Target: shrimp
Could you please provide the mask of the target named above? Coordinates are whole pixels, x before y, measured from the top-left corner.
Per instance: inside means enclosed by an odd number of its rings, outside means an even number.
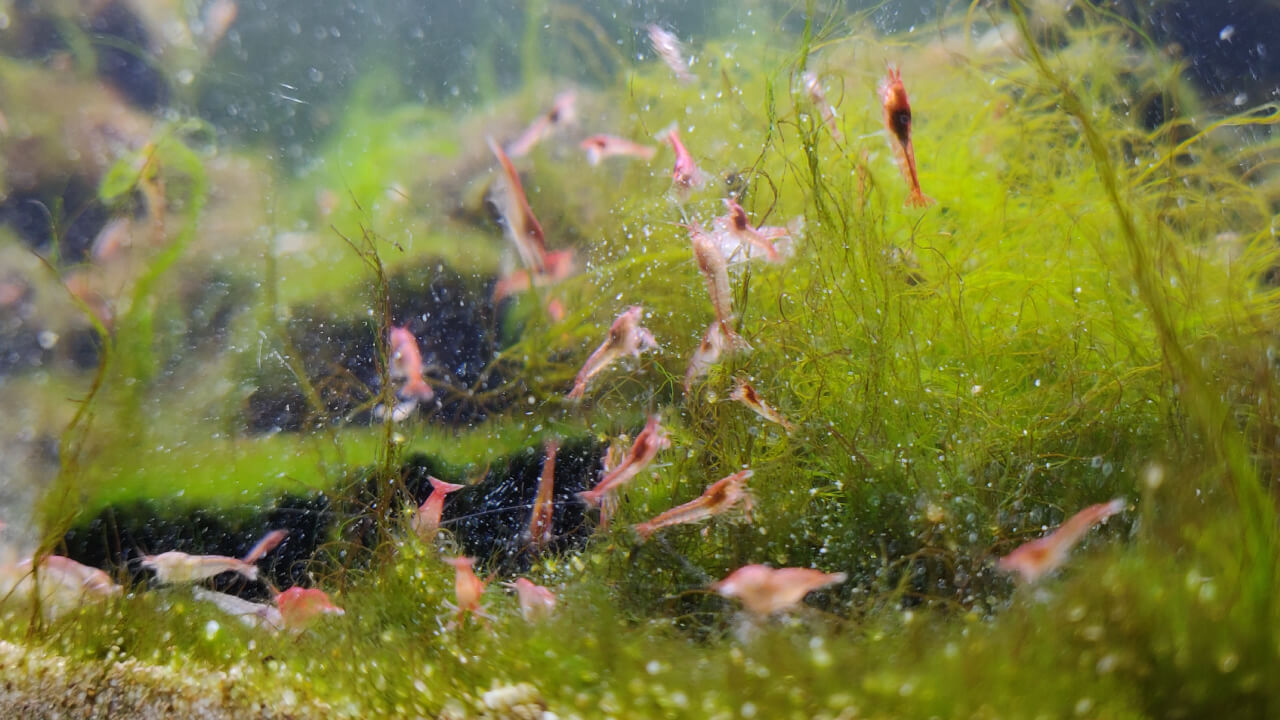
[[[235,572],[250,581],[257,581],[259,572],[258,568],[254,563],[281,543],[288,531],[277,530],[269,533],[256,543],[244,557],[239,559],[220,555],[192,555],[177,551],[171,551],[155,555],[142,556],[141,566],[155,571],[157,581],[161,584],[185,584],[213,577],[225,572]]]
[[[922,193],[918,179],[911,135],[912,113],[899,70],[890,66],[887,76],[880,86],[879,91],[884,110],[885,124],[896,142],[893,146],[903,173],[909,185],[909,193],[906,205],[913,207],[926,207],[935,201]]]
[[[274,605],[245,600],[236,596],[209,590],[196,586],[193,590],[194,597],[198,600],[212,603],[225,613],[235,616],[249,627],[276,630],[287,629],[298,633],[323,614],[340,615],[346,614],[343,608],[334,605],[326,593],[318,589],[295,586],[274,595]]]
[[[674,34],[656,25],[650,24],[647,29],[650,42],[655,52],[672,71],[680,82],[687,84],[692,82],[696,79],[689,70],[689,62],[684,57],[684,53],[680,43]]]
[[[553,540],[554,499],[553,495],[555,466],[558,442],[548,439],[545,446],[546,454],[526,535],[529,546],[535,550],[543,548]]]
[[[607,476],[621,464],[625,454],[625,444],[628,438],[623,436],[613,440],[606,449],[601,460],[601,477]],[[608,492],[599,497],[599,528],[606,531],[610,525],[612,516],[617,508],[617,498],[616,493]]]
[[[123,248],[132,244],[132,220],[127,218],[115,218],[108,222],[97,234],[91,246],[90,255],[94,261],[100,263],[109,261],[115,258]]]
[[[405,382],[397,394],[403,397],[417,401],[430,401],[434,396],[434,392],[423,377],[423,359],[415,336],[406,327],[392,327],[389,333],[391,376],[398,378],[403,378]]]
[[[794,432],[795,426],[791,423],[776,410],[762,400],[753,386],[743,378],[737,378],[734,390],[730,393],[730,398],[741,403],[763,418],[779,425],[788,433]]]
[[[201,20],[201,40],[205,54],[211,56],[234,22],[238,14],[238,7],[235,0],[214,0],[204,8]]]
[[[572,249],[563,249],[544,253],[544,271],[540,273],[530,271],[526,269],[516,269],[499,279],[494,288],[492,300],[496,303],[512,295],[525,292],[534,287],[543,287],[555,284],[572,275],[577,270]]]
[[[547,588],[536,584],[525,578],[519,578],[512,583],[505,584],[516,590],[521,610],[522,617],[529,622],[533,622],[545,619],[553,613],[557,604],[557,598],[553,592]]]
[[[783,254],[775,244],[774,240],[790,240],[790,231],[787,227],[766,226],[754,227],[750,225],[744,209],[732,198],[726,198],[724,202],[728,211],[726,215],[714,219],[715,230],[730,242],[720,242],[721,251],[727,258],[742,255],[744,260],[751,260],[758,250],[766,261],[777,264],[784,262]]]
[[[287,589],[275,596],[275,602],[284,627],[299,632],[321,615],[345,615],[344,609],[333,604],[328,595],[319,589],[294,586]]]
[[[593,507],[601,505],[604,498],[637,476],[656,456],[659,451],[670,447],[670,441],[660,424],[658,415],[652,415],[623,460],[611,471],[607,473],[595,487],[588,491],[578,493],[578,497],[589,506]]]
[[[546,272],[546,249],[544,232],[529,204],[517,171],[506,153],[490,138],[487,142],[502,167],[504,174],[491,193],[491,198],[497,207],[503,223],[505,233],[515,246],[526,267],[536,275]]]
[[[690,237],[696,261],[700,270],[704,276],[716,319],[729,346],[736,349],[749,350],[751,346],[733,329],[732,294],[729,282],[726,259],[717,244],[699,227],[695,225],[690,227]]]
[[[222,555],[189,555],[185,552],[172,551],[162,552],[158,555],[142,555],[142,567],[156,571],[156,581],[163,585],[193,583],[225,573],[236,573],[247,580],[257,580],[257,561],[273,550],[289,535],[288,530],[271,530],[251,547],[244,557],[229,557]]]
[[[161,554],[144,556],[140,565],[155,571],[157,581],[161,584],[185,584],[213,577],[226,572],[234,572],[251,581],[258,580],[258,568],[237,558],[215,555],[191,555],[177,551],[170,551]]]
[[[481,618],[485,618],[480,601],[488,582],[479,578],[474,571],[474,558],[460,557],[445,558],[445,562],[455,567],[455,595],[457,602],[455,623],[460,623],[466,614],[471,614]]]
[[[666,133],[666,139],[671,144],[675,157],[672,176],[676,191],[685,200],[691,191],[704,185],[706,181],[706,176],[697,166],[692,156],[680,139],[676,128],[674,124]]]
[[[845,572],[825,573],[815,569],[792,567],[774,569],[759,563],[742,567],[710,587],[724,597],[739,599],[747,610],[759,616],[767,616],[787,609],[799,603],[808,593],[824,587],[842,582],[847,578]]]
[[[411,529],[425,542],[431,542],[438,532],[442,516],[445,498],[450,493],[464,489],[466,485],[445,482],[429,475],[428,480],[432,487],[432,491],[415,513],[411,521]]]
[[[211,603],[227,614],[237,617],[242,623],[251,628],[265,628],[273,630],[279,630],[286,626],[278,608],[269,604],[253,602],[236,596],[211,590],[195,585],[192,589],[195,600]]]
[[[1040,538],[1021,545],[1008,554],[998,560],[998,566],[1002,571],[1019,573],[1025,582],[1031,583],[1062,565],[1070,551],[1089,529],[1124,510],[1125,504],[1124,499],[1115,499],[1109,502],[1088,506],[1071,517],[1054,531]]]
[[[639,324],[643,311],[642,305],[635,305],[630,307],[618,316],[612,324],[607,337],[602,343],[589,357],[575,378],[574,386],[568,395],[569,400],[581,400],[590,380],[622,356],[629,354],[637,358],[645,349],[657,349],[657,343],[651,332]]]
[[[835,109],[828,101],[816,75],[808,70],[801,74],[801,83],[810,100],[818,110],[822,119],[833,138],[838,142],[843,142],[843,137],[838,125]]]
[[[37,567],[40,580],[48,580],[59,590],[75,595],[77,600],[85,596],[109,597],[121,594],[122,588],[111,579],[103,570],[82,564],[67,557],[56,555],[46,555],[37,562],[30,558],[17,563],[14,569],[17,573],[24,574],[30,573]]]
[[[720,323],[714,321],[707,329],[698,348],[693,355],[685,375],[684,388],[686,395],[691,392],[693,382],[706,374],[711,366],[717,363],[726,347],[726,341]]]
[[[642,540],[646,540],[659,529],[679,524],[694,523],[727,512],[740,503],[749,518],[752,506],[751,497],[745,486],[753,474],[753,470],[743,470],[728,476],[708,486],[698,498],[661,513],[649,521],[635,525],[634,528]]]
[[[526,155],[535,146],[558,129],[575,121],[576,117],[576,94],[572,91],[565,91],[556,96],[552,106],[547,112],[535,119],[521,135],[507,146],[506,151],[511,157],[520,157]]]
[[[652,146],[639,144],[621,137],[605,134],[597,134],[587,138],[580,143],[580,147],[585,151],[588,163],[593,166],[598,165],[605,158],[618,156],[623,157],[632,157],[648,161],[652,160],[656,152],[656,148]]]

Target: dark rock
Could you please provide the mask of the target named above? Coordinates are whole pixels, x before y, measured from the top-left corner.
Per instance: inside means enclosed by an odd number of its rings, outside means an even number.
[[[309,412],[307,399],[304,393],[295,386],[285,385],[274,385],[270,387],[259,387],[250,394],[247,400],[245,411],[245,419],[248,430],[253,433],[271,433],[285,431],[299,431],[305,426]]]
[[[114,87],[134,104],[144,109],[153,110],[167,102],[168,87],[163,75],[158,69],[146,28],[139,18],[117,1],[106,6],[89,21],[89,30],[93,37],[97,58],[98,74],[104,81]]]
[[[545,456],[542,448],[528,448],[495,465],[487,472],[483,480],[447,495],[440,527],[452,534],[464,554],[474,557],[480,567],[507,575],[527,570],[537,555],[528,547],[526,535]],[[586,520],[586,507],[575,495],[593,486],[598,480],[603,447],[592,438],[576,438],[563,442],[557,455],[554,490],[553,542],[540,552],[561,553],[583,548],[594,526]],[[462,485],[468,481],[462,473],[426,455],[415,454],[402,465],[399,483],[390,494],[381,492],[376,478],[366,478],[352,514],[355,519],[349,526],[348,539],[371,548],[378,543],[377,527],[378,505],[383,502],[390,508],[421,505],[432,493],[429,476]]]
[[[67,357],[75,368],[81,370],[91,370],[97,368],[100,362],[103,345],[103,338],[94,327],[81,327],[70,331],[66,334],[62,341]]]
[[[406,327],[414,334],[423,356],[428,381],[437,394],[433,401],[419,404],[417,412],[430,415],[431,420],[457,426],[474,423],[511,404],[511,393],[500,390],[508,374],[504,368],[490,369],[490,364],[500,347],[498,314],[491,300],[491,279],[464,276],[440,263],[430,263],[389,277],[390,324]],[[291,344],[324,407],[310,408],[297,400],[304,395],[295,380],[279,375],[258,377],[246,419],[249,430],[301,429],[312,422],[320,424],[349,421],[364,424],[374,419],[375,400],[382,390],[378,354],[386,350],[375,321],[363,305],[337,308],[303,308],[294,311],[287,330]]]
[[[65,554],[79,562],[118,573],[123,570],[136,583],[146,583],[152,574],[139,565],[142,556],[175,550],[192,554],[240,557],[267,532],[277,529],[290,531],[285,541],[258,563],[261,573],[259,582],[252,583],[233,573],[224,573],[213,580],[214,589],[254,599],[268,598],[270,594],[262,579],[281,589],[297,585],[311,585],[306,570],[335,523],[325,495],[306,497],[286,495],[271,504],[254,510],[230,512],[211,508],[179,509],[150,500],[106,508],[94,517],[69,529],[64,536]]]
[[[142,556],[175,550],[191,554],[241,557],[267,532],[282,528],[290,533],[282,544],[259,561],[260,582],[250,582],[231,572],[212,579],[214,589],[254,600],[270,597],[270,587],[312,586],[314,573],[372,562],[384,538],[399,542],[393,532],[401,526],[400,508],[420,505],[431,494],[429,475],[464,484],[460,469],[419,453],[401,465],[397,482],[385,493],[369,468],[358,473],[354,496],[343,502],[332,502],[327,494],[304,496],[287,494],[252,508],[178,507],[150,500],[112,506],[65,531],[61,552],[84,564],[129,576],[134,583],[149,583],[152,572],[139,566]],[[481,482],[450,494],[444,506],[442,528],[452,534],[464,553],[477,558],[481,567],[504,574],[525,571],[536,557],[524,539],[545,456],[542,450],[529,448],[496,465]],[[561,553],[584,547],[593,529],[576,494],[593,486],[598,478],[602,447],[590,437],[565,440],[557,455],[554,493],[553,542],[540,552]],[[329,545],[337,537],[346,542]]]
[[[442,527],[452,532],[466,554],[477,558],[480,565],[507,574],[526,570],[535,558],[525,539],[545,457],[545,451],[529,448],[511,458],[507,466],[498,472],[491,472],[483,482],[448,495],[442,520]],[[594,525],[587,522],[585,505],[577,498],[577,493],[587,490],[598,480],[603,448],[593,440],[584,438],[565,442],[557,454],[555,469],[553,531],[555,538],[545,552],[560,553],[584,547]]]
[[[24,243],[36,251],[52,256],[56,240],[56,257],[62,265],[79,263],[85,260],[95,239],[109,218],[108,210],[97,200],[94,184],[85,180],[74,178],[32,191],[16,191],[9,194],[0,205],[0,223],[6,223]]]

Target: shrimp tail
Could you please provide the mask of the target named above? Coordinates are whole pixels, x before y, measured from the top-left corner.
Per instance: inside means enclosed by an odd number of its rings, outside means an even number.
[[[274,530],[263,536],[245,555],[242,559],[245,563],[251,564],[262,558],[273,550],[288,536],[288,530]]]
[[[415,398],[425,402],[434,399],[434,392],[430,386],[423,380],[418,377],[407,382],[402,389],[401,394],[410,398]]]
[[[720,322],[722,332],[732,350],[738,352],[748,352],[753,349],[747,340],[735,330],[732,327],[728,320]]]

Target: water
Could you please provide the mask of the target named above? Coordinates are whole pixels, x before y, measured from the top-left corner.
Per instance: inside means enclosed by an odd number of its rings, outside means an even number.
[[[82,696],[75,671],[185,698],[222,682],[315,716],[495,715],[844,717],[870,706],[898,716],[1009,713],[1159,716],[1211,707],[1269,708],[1277,645],[1260,632],[1274,617],[1274,361],[1277,72],[1269,43],[1280,16],[1263,3],[1026,7],[785,3],[376,2],[113,0],[94,3],[0,3],[0,523],[0,657],[62,658],[74,672],[0,703]],[[183,559],[165,576],[153,557],[171,551],[220,560]],[[712,484],[749,468],[746,497]],[[117,659],[169,670],[143,681]],[[148,708],[150,690],[121,699],[128,713]],[[1114,499],[1105,520],[1076,514]],[[612,500],[579,493],[619,483]]]

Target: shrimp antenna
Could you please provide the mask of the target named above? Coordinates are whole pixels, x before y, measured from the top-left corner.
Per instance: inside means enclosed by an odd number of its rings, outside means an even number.
[[[533,502],[487,509],[441,521],[439,527],[444,527],[464,520],[487,516],[498,513],[516,510],[532,509]],[[580,501],[573,499],[569,500],[552,501],[552,507],[558,507],[576,504],[580,504]]]
[[[139,542],[136,539],[132,544],[136,556],[126,559],[125,566],[128,567],[134,563],[139,563],[144,556],[151,554],[147,552],[141,547]]]

